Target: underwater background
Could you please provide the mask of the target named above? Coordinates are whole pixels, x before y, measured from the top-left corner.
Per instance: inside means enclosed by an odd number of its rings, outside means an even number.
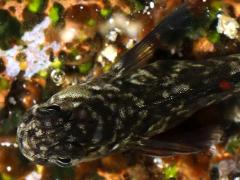
[[[194,61],[203,61],[207,58],[236,54],[240,52],[240,33],[239,28],[240,2],[235,0],[209,0],[204,1],[190,0],[186,1],[176,0],[54,0],[0,0],[0,7],[0,179],[6,180],[23,179],[31,180],[50,179],[72,179],[95,180],[99,179],[118,180],[179,179],[183,180],[214,179],[240,179],[240,136],[237,135],[228,139],[223,143],[198,154],[170,157],[166,158],[147,156],[138,152],[131,151],[113,155],[87,163],[82,163],[75,167],[64,168],[56,167],[50,167],[33,164],[23,157],[19,151],[15,136],[18,123],[24,113],[33,105],[44,101],[60,90],[74,84],[85,82],[90,79],[98,77],[108,72],[113,64],[117,63],[119,57],[132,48],[136,43],[140,41],[163,19],[172,13],[174,9],[185,3],[200,9],[203,15],[199,19],[186,33],[180,34],[177,41],[172,36],[172,41],[163,45],[155,55],[156,59],[190,59]],[[194,117],[201,119],[217,118],[218,108],[211,106],[196,113]],[[239,118],[240,114],[236,114],[235,118]],[[223,88],[228,85],[223,83]],[[227,108],[226,104],[222,107]]]

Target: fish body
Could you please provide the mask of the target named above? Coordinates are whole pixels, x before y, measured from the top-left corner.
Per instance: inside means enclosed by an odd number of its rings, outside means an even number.
[[[151,149],[159,150],[164,149],[162,154],[173,155],[179,153],[187,153],[196,152],[200,150],[204,147],[220,141],[222,133],[221,129],[209,130],[210,134],[206,133],[206,139],[201,140],[197,143],[186,142],[182,141],[156,141],[151,139],[151,137],[165,132],[177,126],[198,110],[209,105],[220,102],[239,92],[240,80],[240,55],[231,56],[218,59],[210,59],[202,61],[181,61],[161,60],[145,65],[137,67],[125,63],[128,56],[130,62],[148,58],[152,52],[154,42],[151,35],[123,57],[122,64],[110,73],[93,81],[83,84],[78,84],[67,88],[54,95],[46,102],[42,104],[33,106],[26,114],[23,119],[19,124],[17,134],[20,150],[29,160],[42,164],[48,163],[63,166],[75,165],[80,162],[92,160],[116,152],[122,152],[131,149],[144,149],[148,151]],[[153,31],[156,38],[158,38],[158,31]]]
[[[28,112],[18,128],[18,136],[21,150],[25,156],[34,161],[43,160],[47,162],[61,164],[60,159],[71,159],[69,163],[74,164],[79,161],[88,161],[115,152],[124,151],[130,148],[141,146],[140,141],[166,131],[178,125],[185,119],[201,108],[221,101],[230,97],[239,91],[240,79],[240,62],[239,58],[233,57],[228,57],[228,61],[220,60],[207,60],[199,62],[177,61],[159,61],[139,69],[135,72],[127,74],[114,79],[108,79],[104,78],[85,84],[72,86],[54,95],[45,103],[35,106]],[[232,86],[229,90],[221,87],[222,82],[228,83]]]

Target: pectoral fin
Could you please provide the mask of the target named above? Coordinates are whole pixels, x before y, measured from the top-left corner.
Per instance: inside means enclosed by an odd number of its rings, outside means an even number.
[[[143,138],[139,141],[137,146],[136,148],[144,153],[149,155],[166,156],[170,156],[182,154],[186,154],[197,153],[208,148],[212,145],[220,143],[224,133],[221,129],[220,127],[208,127],[206,128],[202,128],[188,132],[177,132],[175,133],[172,131],[156,138],[150,139]]]

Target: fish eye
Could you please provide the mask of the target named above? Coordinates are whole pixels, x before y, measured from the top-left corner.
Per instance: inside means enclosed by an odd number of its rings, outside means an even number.
[[[56,162],[57,164],[58,165],[62,167],[70,166],[71,164],[71,159],[69,158],[64,158],[58,157]]]
[[[51,111],[49,112],[54,111],[60,111],[61,110],[60,106],[56,105],[53,105],[46,107],[47,111]]]
[[[60,112],[61,110],[60,106],[56,105],[50,105],[50,106],[38,108],[37,111],[38,113],[43,114],[52,114]]]

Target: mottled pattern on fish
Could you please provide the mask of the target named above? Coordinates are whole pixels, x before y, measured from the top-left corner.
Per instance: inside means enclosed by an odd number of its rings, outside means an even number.
[[[192,114],[203,107],[219,102],[230,97],[239,91],[240,79],[240,64],[239,55],[232,57],[225,57],[221,59],[216,59],[200,61],[164,61],[160,60],[144,66],[140,64],[151,57],[157,45],[160,35],[172,30],[175,25],[179,27],[178,23],[171,23],[166,20],[161,24],[146,38],[139,44],[125,55],[120,62],[112,72],[100,78],[84,84],[80,84],[69,87],[54,95],[46,102],[42,104],[33,106],[31,110],[27,112],[23,119],[19,125],[17,134],[20,150],[29,160],[39,163],[50,163],[62,166],[70,165],[74,165],[80,162],[91,160],[116,152],[120,152],[130,149],[143,149],[167,147],[164,154],[169,154],[191,152],[195,152],[201,149],[199,145],[192,147],[183,143],[167,142],[153,142],[150,138],[155,135],[163,133],[170,129],[175,127]],[[184,7],[170,18],[171,22],[174,17],[180,17],[178,13],[182,13],[182,18],[178,18],[180,24],[185,24],[190,14],[188,9]],[[206,132],[206,136],[210,139],[217,139],[220,134],[217,130],[212,137]],[[205,144],[200,141],[199,144]],[[212,143],[206,143],[207,146]]]
[[[235,87],[234,90],[225,90],[220,87],[220,83],[224,80],[235,86],[239,85],[240,73],[240,62],[238,58],[233,58],[229,57],[226,64],[226,60],[207,60],[199,62],[177,61],[158,61],[136,71],[117,78],[113,80],[104,78],[84,85],[76,85],[68,88],[56,94],[45,103],[41,105],[34,106],[19,126],[18,134],[20,145],[25,156],[34,161],[43,160],[60,164],[59,159],[71,159],[71,164],[81,161],[91,160],[108,154],[115,151],[123,151],[129,148],[134,148],[142,137],[147,138],[165,131],[170,128],[174,127],[197,110],[213,103],[221,101],[226,98],[230,97],[234,91],[240,91]]]

